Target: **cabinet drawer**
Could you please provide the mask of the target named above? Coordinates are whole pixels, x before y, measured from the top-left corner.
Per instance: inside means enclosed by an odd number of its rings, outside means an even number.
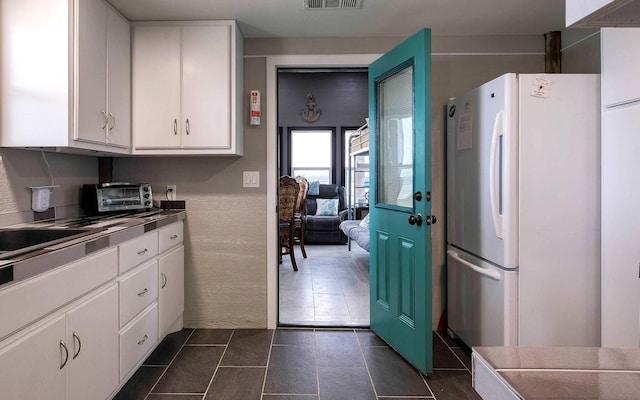
[[[113,248],[61,267],[0,291],[0,338],[39,318],[73,300],[117,276],[117,250]]]
[[[168,249],[175,246],[183,243],[183,222],[179,221],[159,230],[158,232],[159,236],[159,253],[162,253]]]
[[[158,287],[157,286],[158,279],[157,274],[157,260],[153,262],[141,267],[132,274],[125,277],[120,281],[119,288],[120,312],[120,327],[123,326],[157,298]]]
[[[158,240],[157,231],[152,231],[138,238],[126,242],[119,246],[119,270],[120,274],[135,266],[140,264],[154,257],[158,252]]]
[[[158,326],[158,315],[157,304],[149,308],[126,328],[120,335],[120,380],[124,379],[128,374],[157,342],[158,336],[157,332]]]

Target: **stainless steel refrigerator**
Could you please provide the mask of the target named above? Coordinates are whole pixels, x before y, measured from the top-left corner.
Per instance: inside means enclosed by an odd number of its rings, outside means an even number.
[[[448,102],[447,126],[447,312],[449,333],[461,339],[469,346],[600,346],[600,76],[591,74],[505,74]]]

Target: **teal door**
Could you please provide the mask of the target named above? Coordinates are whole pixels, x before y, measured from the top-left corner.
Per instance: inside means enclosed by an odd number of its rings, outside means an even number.
[[[432,222],[430,197],[431,185],[431,61],[430,30],[424,29],[396,47],[369,66],[369,119],[372,192],[370,218],[371,241],[370,250],[370,327],[391,346],[424,374],[432,373],[432,305],[431,227]]]

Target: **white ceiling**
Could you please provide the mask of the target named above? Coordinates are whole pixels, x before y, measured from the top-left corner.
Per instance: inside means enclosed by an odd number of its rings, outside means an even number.
[[[236,19],[245,38],[286,37],[387,37],[392,36],[407,37],[423,27],[431,28],[433,36],[464,35],[502,35],[539,34],[564,28],[564,0],[363,0],[361,9],[340,9],[304,10],[304,0],[108,0],[111,4],[131,20],[186,20],[209,19]]]

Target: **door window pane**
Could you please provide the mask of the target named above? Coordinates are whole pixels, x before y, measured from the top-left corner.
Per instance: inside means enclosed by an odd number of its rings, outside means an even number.
[[[293,130],[291,133],[291,163],[293,176],[303,176],[310,181],[318,181],[329,184],[332,183],[332,138],[333,132],[330,130]]]
[[[377,202],[393,206],[413,208],[413,163],[414,129],[413,100],[413,66],[409,66],[378,83],[378,128],[378,177]]]

